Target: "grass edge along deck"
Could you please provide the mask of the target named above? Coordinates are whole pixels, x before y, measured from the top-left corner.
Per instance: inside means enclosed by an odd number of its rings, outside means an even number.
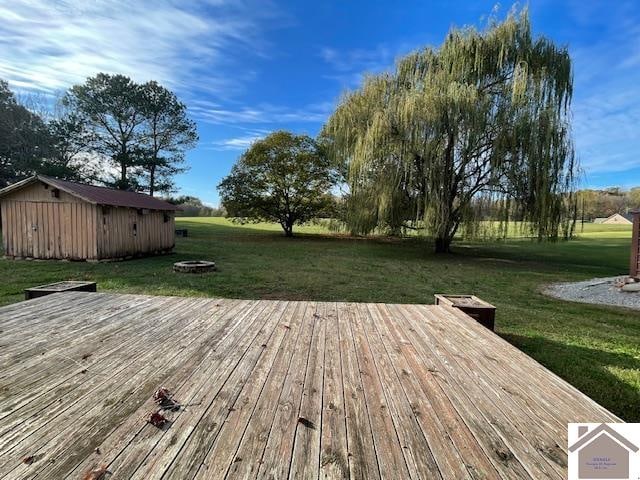
[[[496,335],[456,309],[444,306],[187,298],[71,292],[57,294],[0,308],[0,478],[81,478],[89,471],[104,466],[117,478],[457,478],[564,478],[566,474],[567,422],[620,422],[618,418]],[[163,430],[148,423],[149,415],[158,409],[151,396],[160,385],[170,390],[182,408],[163,412],[170,422]]]

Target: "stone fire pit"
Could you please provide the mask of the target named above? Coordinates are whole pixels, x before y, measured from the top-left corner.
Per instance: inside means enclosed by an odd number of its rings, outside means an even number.
[[[195,261],[186,261],[178,262],[174,263],[173,270],[180,273],[204,273],[211,272],[216,270],[216,266],[214,262],[199,260]]]

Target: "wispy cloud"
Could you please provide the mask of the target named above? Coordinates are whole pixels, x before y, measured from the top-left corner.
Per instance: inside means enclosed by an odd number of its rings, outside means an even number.
[[[581,4],[574,9],[575,21],[587,28],[598,22],[611,26],[606,35],[599,36],[596,41],[586,44],[579,44],[571,50],[575,71],[575,94],[573,104],[573,125],[577,152],[586,175],[586,184],[590,183],[604,173],[623,172],[640,167],[640,71],[640,29],[637,23],[637,12],[631,3],[619,2],[615,8],[603,7],[585,17]]]
[[[225,52],[230,46],[260,54],[265,49],[256,12],[264,12],[268,10],[251,8],[243,2],[230,4],[222,0],[199,0],[192,2],[180,2],[176,0],[141,0],[133,2],[121,0],[65,0],[16,0],[0,5],[0,44],[4,53],[0,57],[0,78],[8,79],[14,88],[51,92],[64,89],[99,72],[124,73],[139,81],[154,79],[176,89],[194,87],[192,79],[200,78],[201,84],[195,88],[221,90],[229,86],[228,76],[207,74],[203,82],[204,68],[229,62]]]
[[[214,141],[207,148],[211,150],[224,151],[243,151],[250,147],[255,142],[267,136],[271,132],[268,130],[250,130],[241,135]]]
[[[311,104],[299,109],[268,104],[261,104],[251,107],[241,105],[236,107],[221,104],[205,100],[194,100],[190,105],[190,109],[196,117],[203,121],[214,124],[234,124],[238,123],[249,124],[282,124],[292,122],[300,123],[311,122],[321,122],[327,119],[334,105],[330,102]]]
[[[386,68],[393,64],[394,59],[396,52],[392,51],[388,46],[380,45],[372,49],[358,49],[340,50],[333,48],[325,47],[320,50],[320,57],[338,71],[369,70],[378,70],[381,68]]]
[[[345,50],[327,47],[322,48],[319,53],[320,57],[332,70],[323,77],[328,79],[337,81],[345,88],[354,88],[361,84],[366,73],[377,73],[394,68],[395,59],[400,55],[410,50],[407,45],[402,44],[393,48],[387,45],[380,45],[374,48],[368,49],[349,49]]]

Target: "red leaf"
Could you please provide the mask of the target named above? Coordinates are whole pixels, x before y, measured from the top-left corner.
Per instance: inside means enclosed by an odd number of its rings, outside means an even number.
[[[108,472],[106,465],[104,465],[100,467],[89,471],[82,477],[82,480],[103,480],[106,476]]]
[[[168,423],[168,419],[158,411],[151,414],[148,420],[149,423],[158,428],[162,428]]]

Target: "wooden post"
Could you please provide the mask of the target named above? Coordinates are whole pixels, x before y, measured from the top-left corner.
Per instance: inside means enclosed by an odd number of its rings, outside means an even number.
[[[629,276],[633,278],[638,278],[640,247],[640,211],[632,211],[633,216],[632,237],[631,247]]]

